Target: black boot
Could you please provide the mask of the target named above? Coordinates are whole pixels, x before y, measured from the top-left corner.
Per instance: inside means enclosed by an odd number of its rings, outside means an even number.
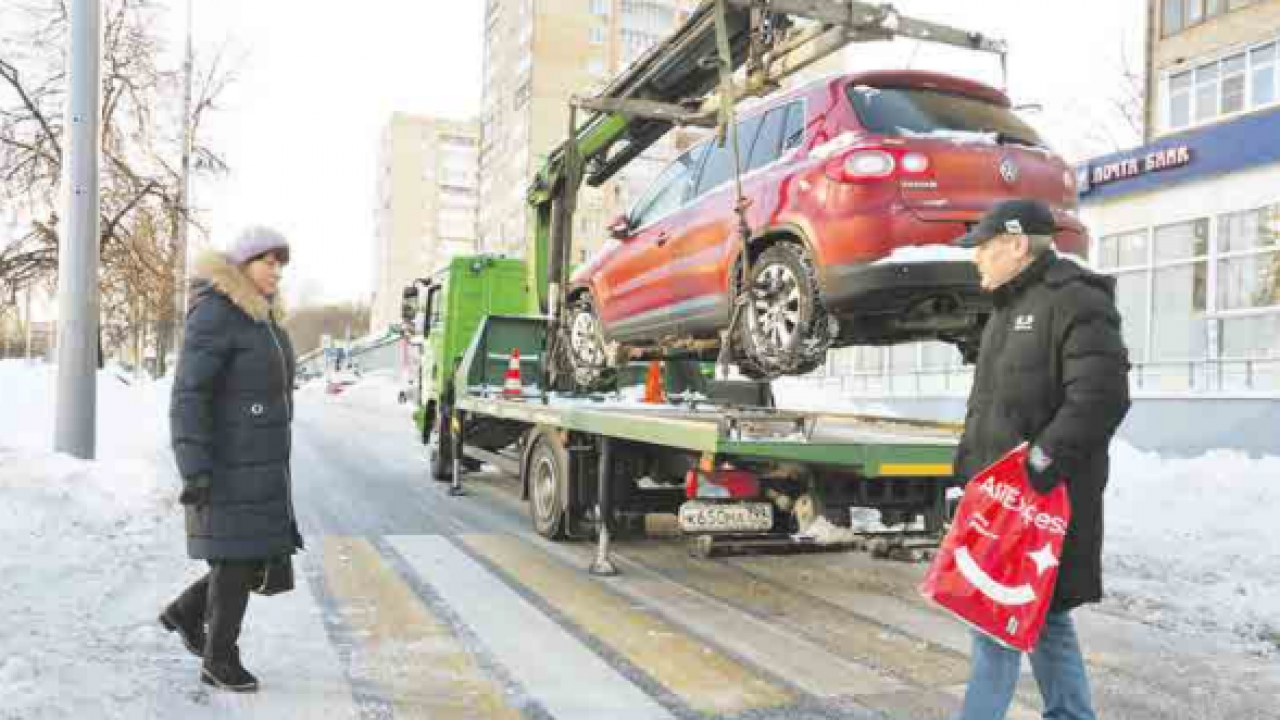
[[[171,605],[160,614],[158,619],[161,625],[168,631],[177,633],[188,651],[197,657],[203,658],[206,641],[206,634],[202,618],[191,618],[175,606]]]
[[[201,679],[203,683],[221,689],[241,693],[249,693],[258,691],[258,680],[241,664],[238,649],[227,660],[216,660],[210,659],[205,661],[202,668]]]

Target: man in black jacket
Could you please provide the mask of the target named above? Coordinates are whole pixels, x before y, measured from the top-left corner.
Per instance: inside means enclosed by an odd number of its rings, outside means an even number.
[[[984,331],[962,439],[956,461],[958,475],[967,480],[1025,440],[1032,444],[1027,471],[1036,491],[1046,493],[1059,484],[1066,484],[1072,508],[1055,593],[1043,633],[1029,658],[1046,707],[1044,717],[1059,720],[1095,720],[1086,673],[1070,610],[1101,599],[1101,552],[1103,533],[1103,493],[1109,475],[1109,443],[1129,408],[1128,360],[1114,298],[1114,279],[1093,273],[1051,250],[1056,221],[1048,207],[1035,200],[1011,200],[993,207],[976,227],[956,243],[974,249],[983,289],[993,294],[994,310]],[[1012,703],[1022,656],[981,633],[974,633],[972,673],[959,720],[1001,720]]]

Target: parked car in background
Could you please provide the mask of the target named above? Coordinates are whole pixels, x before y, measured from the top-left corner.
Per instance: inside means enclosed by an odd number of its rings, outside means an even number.
[[[949,245],[996,202],[1015,197],[1034,197],[1054,207],[1060,230],[1055,239],[1060,250],[1084,256],[1089,239],[1074,215],[1077,199],[1074,171],[1011,108],[1008,97],[995,88],[961,78],[920,71],[880,71],[831,78],[776,96],[741,114],[737,130],[750,229],[751,312],[738,325],[736,362],[750,376],[805,373],[821,364],[829,347],[939,339],[973,350],[990,307],[972,264]],[[573,278],[569,300],[570,360],[581,382],[604,373],[621,345],[666,355],[692,349],[707,357],[730,322],[740,254],[731,146],[709,138],[680,155],[610,228],[612,238]]]
[[[355,384],[359,381],[359,376],[352,372],[348,371],[339,371],[333,373],[327,378],[325,388],[326,394],[333,395],[341,394],[344,390]]]

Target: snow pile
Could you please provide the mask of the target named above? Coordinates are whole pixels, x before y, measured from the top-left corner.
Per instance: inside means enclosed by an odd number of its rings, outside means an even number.
[[[904,137],[919,139],[933,139],[947,141],[957,145],[998,145],[998,134],[993,132],[987,132],[969,131],[939,128],[926,132],[915,131],[905,128],[898,128],[899,134]]]
[[[964,248],[948,245],[934,244],[932,245],[906,246],[894,249],[888,256],[872,263],[873,265],[892,264],[908,264],[930,262],[960,262],[973,263],[976,251],[970,248]]]
[[[1108,599],[1103,608],[1118,608],[1147,621],[1186,633],[1227,631],[1250,642],[1252,651],[1280,652],[1280,528],[1275,509],[1280,506],[1280,458],[1251,459],[1237,452],[1216,451],[1192,460],[1165,460],[1118,441],[1113,447],[1113,467],[1107,492],[1104,579]]]
[[[781,378],[771,383],[778,408],[797,410],[829,410],[833,412],[895,418],[902,417],[900,412],[884,404],[861,401],[856,398],[846,396],[838,383],[828,383],[820,378]]]
[[[168,383],[124,383],[107,371],[99,376],[99,457],[105,460],[86,462],[51,453],[55,368],[12,361],[0,364],[0,575],[6,582],[0,597],[0,696],[0,717],[86,717],[109,701],[138,702],[151,684],[145,680],[180,662],[180,654],[154,621],[165,595],[179,588],[193,570],[183,551],[182,517],[176,506],[177,480],[165,447]]]
[[[101,459],[135,458],[146,455],[167,442],[167,406],[172,380],[156,382],[136,379],[116,370],[106,369],[97,374],[97,456]],[[56,365],[18,360],[0,360],[0,448],[52,451],[56,415],[57,379]]]

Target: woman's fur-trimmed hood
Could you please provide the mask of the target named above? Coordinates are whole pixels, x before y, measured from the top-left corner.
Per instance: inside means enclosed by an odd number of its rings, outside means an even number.
[[[202,253],[195,261],[191,273],[193,283],[205,283],[213,290],[224,296],[256,322],[262,323],[272,318],[277,324],[284,323],[285,313],[280,296],[270,299],[261,294],[241,268],[233,263],[223,254],[213,251]]]

